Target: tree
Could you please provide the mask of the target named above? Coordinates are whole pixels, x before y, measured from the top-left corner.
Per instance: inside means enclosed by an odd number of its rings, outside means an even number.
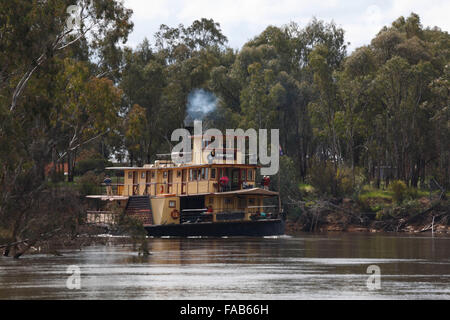
[[[83,62],[78,63],[70,59],[65,59],[62,63],[65,65],[57,77],[57,86],[56,105],[60,107],[54,108],[51,115],[52,123],[57,127],[60,132],[59,137],[62,141],[56,144],[65,146],[60,151],[59,159],[67,157],[68,167],[68,176],[69,182],[73,181],[73,169],[75,165],[75,156],[77,149],[93,140],[105,135],[114,127],[118,125],[119,120],[118,116],[121,100],[121,91],[114,86],[111,80],[104,78],[95,78],[90,77],[88,68]]]
[[[31,237],[39,240],[39,235],[46,234],[55,222],[61,222],[60,232],[67,231],[65,223],[53,218],[55,214],[61,214],[60,210],[74,213],[59,206],[39,206],[56,193],[55,187],[47,182],[44,174],[46,165],[65,153],[69,154],[115,124],[110,119],[109,105],[119,94],[110,80],[94,77],[96,69],[89,59],[95,56],[100,65],[109,61],[104,49],[115,47],[119,41],[125,40],[132,27],[130,20],[131,10],[127,10],[117,1],[95,0],[81,0],[77,2],[78,7],[76,23],[68,23],[71,1],[32,1],[20,0],[1,2],[0,9],[0,112],[2,120],[0,124],[0,143],[2,150],[0,157],[0,227],[10,231],[11,241],[15,242]],[[67,190],[56,197],[64,199]]]

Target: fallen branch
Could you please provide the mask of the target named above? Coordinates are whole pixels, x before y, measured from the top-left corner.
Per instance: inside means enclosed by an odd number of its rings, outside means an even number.
[[[11,247],[17,246],[21,244],[25,244],[25,248],[19,252],[15,253],[14,258],[17,259],[21,256],[39,241],[47,240],[51,238],[58,232],[63,228],[58,228],[52,231],[40,234],[39,237],[36,238],[32,240],[28,239],[7,244],[3,245],[0,245],[0,248],[5,248],[5,252],[8,251],[8,253]],[[4,254],[4,256],[8,256],[6,255]]]

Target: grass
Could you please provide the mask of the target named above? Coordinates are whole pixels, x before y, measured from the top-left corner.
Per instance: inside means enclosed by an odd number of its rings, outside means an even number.
[[[371,199],[375,199],[389,201],[393,201],[393,192],[389,189],[378,189],[372,186],[366,185],[362,188],[362,193],[358,196],[363,201]],[[405,192],[404,198],[412,200],[417,199],[424,197],[428,198],[430,195],[430,191],[416,188],[408,188]],[[433,191],[432,194],[434,196],[439,195],[439,191]],[[450,192],[446,193],[449,194]]]
[[[313,186],[308,184],[302,183],[300,183],[299,186],[299,190],[304,193],[314,193],[315,190]]]
[[[393,193],[389,190],[387,190],[377,189],[367,185],[362,188],[362,191],[360,195],[360,199],[365,200],[370,198],[375,199],[383,199],[387,200],[392,201]]]

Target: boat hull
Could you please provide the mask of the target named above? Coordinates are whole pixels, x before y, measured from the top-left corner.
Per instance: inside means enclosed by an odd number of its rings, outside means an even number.
[[[224,222],[219,222],[189,223],[181,224],[159,225],[145,226],[148,236],[159,237],[167,236],[178,237],[187,237],[191,236],[212,237],[235,236],[250,236],[259,237],[264,236],[283,235],[285,231],[285,224],[283,220],[279,219],[267,219],[269,220],[246,221]]]

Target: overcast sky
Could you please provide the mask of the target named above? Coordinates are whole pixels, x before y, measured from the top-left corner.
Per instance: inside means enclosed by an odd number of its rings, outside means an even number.
[[[146,36],[153,44],[153,36],[161,24],[165,24],[171,27],[175,27],[181,23],[188,27],[195,19],[206,18],[211,18],[220,23],[222,31],[228,39],[228,45],[237,49],[241,48],[243,44],[260,33],[269,25],[281,26],[293,20],[303,27],[314,17],[328,22],[333,21],[345,30],[346,41],[351,43],[349,47],[349,52],[362,45],[369,44],[371,40],[384,25],[388,25],[400,16],[407,16],[412,12],[419,14],[423,26],[437,26],[446,31],[450,30],[450,0],[321,0],[317,1],[311,0],[168,0],[124,0],[124,5],[134,11],[132,19],[134,23],[134,30],[130,36],[127,45],[135,48]]]

